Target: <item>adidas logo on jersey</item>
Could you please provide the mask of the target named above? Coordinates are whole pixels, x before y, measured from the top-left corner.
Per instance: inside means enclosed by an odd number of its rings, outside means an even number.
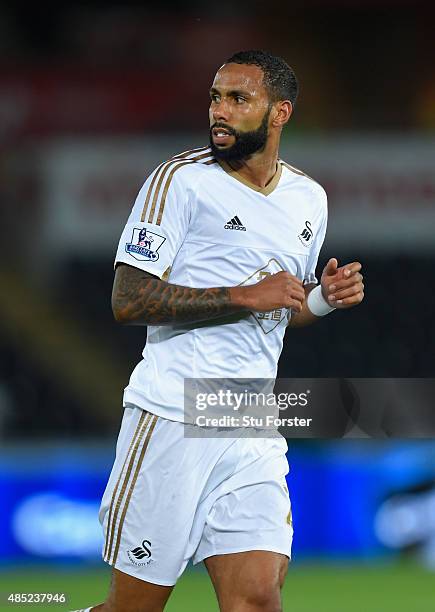
[[[246,231],[246,227],[244,226],[240,220],[237,215],[231,219],[224,225],[224,229],[235,230]]]

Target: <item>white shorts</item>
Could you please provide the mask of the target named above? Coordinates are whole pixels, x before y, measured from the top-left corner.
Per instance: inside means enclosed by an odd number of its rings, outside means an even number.
[[[283,438],[185,438],[183,423],[167,420],[135,407],[126,407],[117,444],[115,462],[101,503],[100,518],[105,537],[103,560],[125,573],[155,584],[173,586],[191,558],[196,564],[209,556],[254,550],[274,551],[290,557],[293,532],[289,497],[285,479],[288,469],[286,456],[287,444]]]

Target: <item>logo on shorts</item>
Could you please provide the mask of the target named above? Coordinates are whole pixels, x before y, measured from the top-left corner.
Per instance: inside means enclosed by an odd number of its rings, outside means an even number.
[[[150,564],[154,560],[150,557],[152,556],[151,549],[151,542],[148,540],[143,540],[141,545],[131,550],[127,550],[127,555],[132,563],[138,566],[142,566]]]
[[[126,244],[125,249],[132,257],[140,261],[157,261],[159,257],[158,251],[162,244],[167,239],[145,228],[134,228],[131,242]]]

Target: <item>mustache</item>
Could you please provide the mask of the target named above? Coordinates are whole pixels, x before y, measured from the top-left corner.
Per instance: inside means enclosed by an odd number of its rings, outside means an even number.
[[[216,128],[221,128],[226,130],[230,135],[237,136],[237,131],[233,128],[221,122],[216,122],[210,127],[210,131]]]

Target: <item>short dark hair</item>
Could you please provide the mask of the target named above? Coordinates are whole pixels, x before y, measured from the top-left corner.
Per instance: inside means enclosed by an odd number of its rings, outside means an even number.
[[[295,74],[292,68],[281,57],[275,56],[263,50],[249,50],[236,53],[227,59],[225,63],[232,63],[252,65],[258,65],[263,71],[264,77],[263,82],[268,92],[270,100],[273,102],[280,100],[290,100],[293,106],[295,104],[298,93],[298,82]]]

